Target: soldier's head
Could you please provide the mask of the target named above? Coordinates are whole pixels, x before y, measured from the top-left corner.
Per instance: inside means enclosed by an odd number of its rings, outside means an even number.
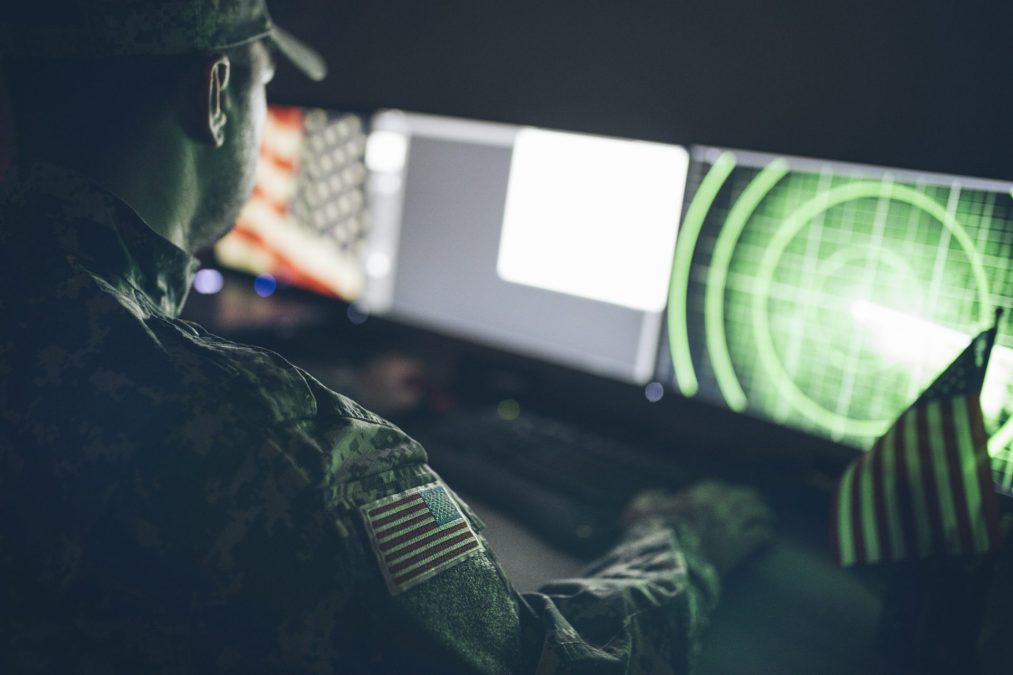
[[[212,242],[229,228],[251,188],[266,104],[264,87],[273,75],[275,55],[287,56],[310,77],[322,79],[325,67],[318,56],[272,23],[262,0],[44,0],[34,4],[24,3],[0,23],[0,43],[15,115],[19,155],[24,159],[45,159],[79,169],[122,196],[169,239],[190,250]]]

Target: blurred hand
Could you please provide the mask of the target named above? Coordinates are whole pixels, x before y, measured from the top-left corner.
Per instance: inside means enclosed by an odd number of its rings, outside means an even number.
[[[773,535],[773,515],[756,491],[715,481],[706,481],[674,494],[658,490],[644,491],[633,499],[625,512],[624,521],[628,528],[648,519],[661,519],[667,522],[684,524],[692,529],[699,537],[702,553],[714,563],[720,573],[724,574],[734,568],[760,547],[771,540]]]

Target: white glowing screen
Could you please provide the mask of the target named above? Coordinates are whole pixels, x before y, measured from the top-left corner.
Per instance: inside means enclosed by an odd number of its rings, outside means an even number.
[[[678,146],[524,128],[518,133],[513,150],[497,268],[499,275],[507,281],[647,311],[660,311],[664,308],[688,165],[688,152]]]

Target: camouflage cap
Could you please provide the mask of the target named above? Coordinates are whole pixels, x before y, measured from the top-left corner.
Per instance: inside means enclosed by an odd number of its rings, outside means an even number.
[[[39,2],[19,2],[16,7],[4,10],[0,23],[0,53],[6,56],[39,57],[174,55],[217,51],[262,39],[269,40],[306,75],[320,81],[326,74],[326,65],[318,53],[273,23],[264,0],[52,0]]]

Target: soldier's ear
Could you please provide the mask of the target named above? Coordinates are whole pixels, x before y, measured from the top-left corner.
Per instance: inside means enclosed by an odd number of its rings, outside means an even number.
[[[205,62],[204,72],[207,95],[207,114],[202,129],[206,136],[206,140],[216,147],[220,147],[224,144],[227,115],[224,110],[223,103],[225,90],[228,85],[230,73],[230,62],[227,55],[216,55]]]

